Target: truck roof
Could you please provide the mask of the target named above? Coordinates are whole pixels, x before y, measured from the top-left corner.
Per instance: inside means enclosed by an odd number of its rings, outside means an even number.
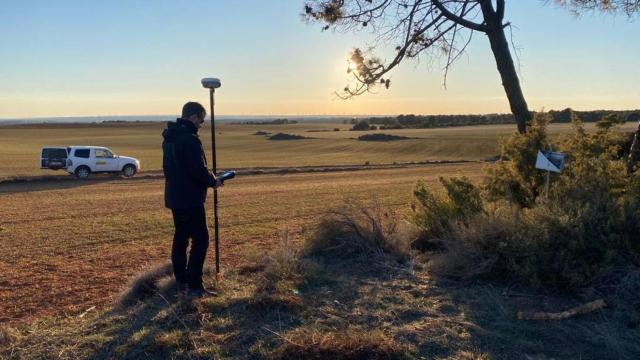
[[[97,146],[79,145],[72,145],[70,146],[43,146],[42,148],[55,148],[68,149],[79,148],[98,149],[110,149],[106,147]]]
[[[108,148],[100,146],[96,146],[78,145],[72,145],[68,147],[71,148],[82,148],[99,149],[108,149]]]

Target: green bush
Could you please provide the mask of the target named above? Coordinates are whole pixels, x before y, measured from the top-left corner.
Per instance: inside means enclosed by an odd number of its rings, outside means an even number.
[[[532,123],[525,134],[516,134],[503,140],[500,145],[501,153],[500,160],[492,167],[488,168],[484,184],[485,195],[489,201],[504,199],[524,207],[529,207],[533,205],[538,197],[543,191],[545,180],[544,174],[535,168],[535,164],[538,150],[550,149],[546,134],[546,128],[549,122],[549,117],[541,114],[536,114]]]
[[[487,276],[502,279],[518,279],[537,286],[551,285],[570,289],[587,285],[616,265],[640,265],[640,180],[627,175],[625,158],[620,157],[620,145],[624,135],[614,129],[622,121],[614,116],[607,116],[597,123],[595,132],[587,133],[579,120],[573,118],[573,132],[557,141],[552,147],[566,153],[565,168],[561,174],[551,174],[548,198],[544,197],[545,173],[534,168],[538,149],[547,149],[550,145],[545,132],[547,121],[545,117],[537,116],[526,134],[516,134],[503,141],[501,159],[494,167],[487,170],[481,193],[471,184],[460,185],[457,179],[443,180],[447,197],[439,196],[420,182],[415,189],[414,221],[423,232],[422,244],[439,244],[442,251],[432,256],[430,266],[434,271],[459,277]]]
[[[618,260],[621,248],[605,236],[588,236],[592,233],[604,233],[609,230],[612,224],[604,222],[590,224],[594,214],[585,211],[582,216],[572,217],[558,207],[547,207],[521,208],[505,202],[491,205],[491,209],[475,216],[466,223],[459,223],[452,228],[445,240],[446,252],[434,256],[430,266],[436,272],[463,278],[478,276],[485,276],[500,279],[510,279],[521,280],[535,286],[544,286],[549,285],[569,289],[584,286]],[[610,233],[613,238],[618,235]]]
[[[431,190],[425,182],[419,182],[414,190],[414,202],[412,206],[412,215],[413,221],[421,230],[421,235],[412,243],[413,247],[423,250],[438,249],[442,247],[442,239],[450,230],[452,225],[458,222],[463,222],[482,210],[482,201],[479,189],[466,178],[461,178],[439,179],[445,190],[445,195],[440,195]]]

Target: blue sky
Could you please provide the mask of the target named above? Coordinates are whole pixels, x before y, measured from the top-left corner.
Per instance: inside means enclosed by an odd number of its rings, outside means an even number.
[[[346,55],[355,46],[365,46],[373,37],[365,31],[357,33],[321,32],[319,24],[305,24],[300,16],[304,1],[294,0],[193,0],[188,2],[155,0],[101,1],[58,1],[12,0],[4,2],[0,11],[0,117],[174,114],[186,100],[208,102],[207,93],[198,85],[201,77],[213,75],[222,78],[223,86],[217,93],[217,112],[228,115],[381,114],[418,113],[422,114],[508,112],[508,107],[487,39],[477,33],[467,54],[453,67],[444,90],[441,61],[406,62],[392,74],[393,87],[347,101],[337,99],[332,93],[347,84]],[[640,18],[630,20],[623,16],[588,14],[576,19],[567,11],[537,0],[507,1],[506,20],[514,24],[513,37],[519,49],[520,73],[525,96],[532,110],[571,108],[580,109],[617,109],[640,108],[640,42],[635,39],[640,29]]]

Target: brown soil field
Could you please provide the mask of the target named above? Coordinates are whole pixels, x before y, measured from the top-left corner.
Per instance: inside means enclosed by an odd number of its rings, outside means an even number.
[[[120,179],[106,178],[87,181],[44,182],[0,185],[0,272],[4,275],[0,281],[0,322],[24,322],[50,315],[77,314],[93,306],[100,308],[110,305],[127,283],[130,277],[151,264],[168,260],[173,229],[170,211],[163,206],[163,179]],[[384,205],[408,214],[412,188],[420,178],[437,186],[438,177],[462,175],[472,178],[480,176],[482,164],[468,163],[417,166],[408,168],[347,172],[311,173],[238,177],[220,190],[221,249],[223,270],[236,267],[245,261],[247,253],[272,250],[285,230],[298,242],[304,226],[313,223],[323,212],[346,201],[370,201],[375,197]],[[213,263],[213,248],[211,244],[207,262]],[[210,198],[206,208],[212,209]]]

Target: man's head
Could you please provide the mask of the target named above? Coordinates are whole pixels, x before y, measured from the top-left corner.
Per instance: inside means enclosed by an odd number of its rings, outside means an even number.
[[[206,115],[206,111],[204,107],[200,104],[196,102],[187,102],[182,109],[182,114],[181,118],[188,121],[192,122],[196,127],[196,128],[200,128],[204,121]]]

